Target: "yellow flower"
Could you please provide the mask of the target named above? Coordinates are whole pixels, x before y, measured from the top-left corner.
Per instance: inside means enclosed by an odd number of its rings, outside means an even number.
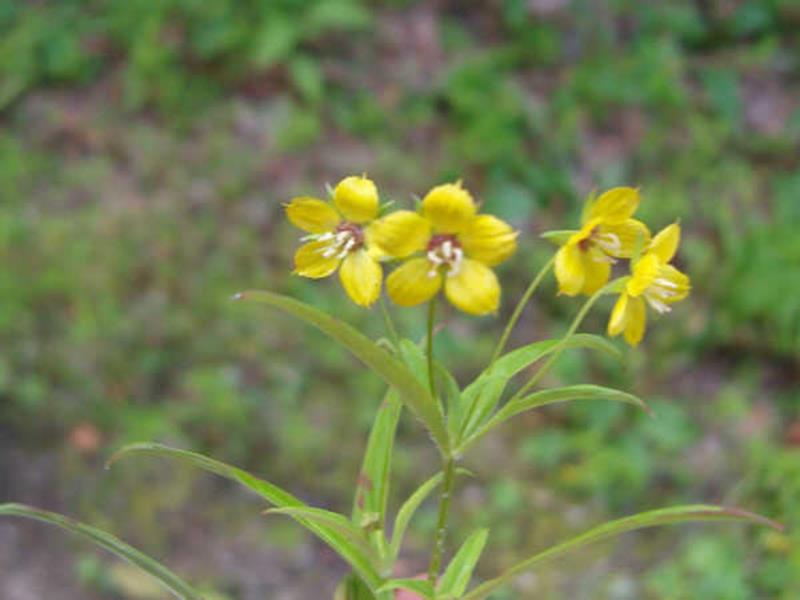
[[[501,263],[515,252],[517,234],[510,225],[493,216],[477,214],[477,207],[471,195],[458,183],[435,186],[422,201],[421,214],[410,211],[398,211],[374,222],[368,229],[367,237],[381,254],[408,259],[390,274],[387,280],[387,291],[392,301],[402,306],[414,306],[430,300],[444,287],[445,295],[454,306],[469,314],[480,315],[496,312],[499,306],[501,292],[499,283],[491,267]]]
[[[380,295],[383,273],[376,255],[372,253],[365,232],[365,226],[378,216],[379,200],[377,188],[371,180],[365,177],[351,176],[342,180],[334,189],[332,203],[310,197],[297,197],[285,206],[287,216],[290,222],[307,233],[301,240],[307,242],[297,250],[294,259],[296,274],[310,278],[324,278],[339,270],[340,280],[347,294],[357,305],[367,307],[374,303]]]
[[[680,228],[677,223],[667,227],[654,237],[646,252],[632,268],[632,273],[613,310],[608,325],[608,335],[616,336],[623,332],[625,340],[632,346],[638,345],[643,338],[646,326],[646,302],[660,314],[671,311],[670,305],[686,298],[691,288],[689,277],[669,264],[676,252],[680,241]]]
[[[630,258],[637,246],[644,247],[650,242],[650,232],[643,223],[632,218],[640,202],[639,192],[636,188],[618,187],[607,191],[597,198],[588,202],[584,209],[581,229],[573,233],[556,253],[555,272],[559,287],[559,293],[571,296],[582,294],[591,295],[608,282],[615,258]]]

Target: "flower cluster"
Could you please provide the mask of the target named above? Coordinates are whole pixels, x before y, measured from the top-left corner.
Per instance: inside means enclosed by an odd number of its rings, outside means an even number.
[[[306,278],[325,278],[338,270],[346,294],[357,304],[368,308],[381,297],[384,264],[401,261],[386,279],[387,294],[399,306],[415,306],[434,299],[441,290],[453,305],[468,314],[483,315],[498,311],[502,289],[492,268],[510,258],[517,249],[517,233],[509,224],[489,214],[480,214],[474,198],[459,182],[436,186],[424,196],[417,210],[397,210],[383,214],[377,186],[365,176],[349,176],[333,187],[331,201],[308,197],[295,198],[285,206],[289,221],[307,233],[295,256],[295,273]],[[653,237],[645,224],[633,217],[641,203],[638,189],[618,186],[586,201],[579,230],[555,232],[560,245],[555,257],[555,272],[560,295],[593,295],[605,288],[611,278],[613,265],[621,259],[629,259],[631,275],[618,281],[619,296],[607,327],[610,336],[623,335],[628,344],[636,346],[644,336],[647,303],[659,313],[669,312],[670,305],[687,297],[690,289],[689,278],[670,264],[680,241],[680,227],[674,223]]]
[[[690,278],[670,264],[680,243],[680,228],[678,224],[672,224],[653,237],[645,224],[633,218],[640,202],[639,190],[628,187],[618,187],[607,191],[598,197],[589,199],[585,206],[580,230],[562,233],[565,240],[556,254],[555,271],[560,293],[565,295],[594,294],[608,283],[613,265],[619,258],[630,259],[631,275],[620,282],[621,290],[608,324],[608,333],[612,336],[623,334],[626,341],[634,347],[643,339],[646,323],[646,303],[661,314],[671,311],[670,305],[686,298],[690,290]]]
[[[295,256],[295,272],[304,277],[323,278],[338,270],[343,287],[351,299],[360,306],[370,306],[380,297],[383,277],[383,263],[398,260],[404,261],[387,277],[386,288],[391,300],[400,306],[414,306],[433,299],[441,289],[452,304],[468,314],[481,315],[497,312],[502,290],[492,269],[515,253],[517,233],[510,225],[491,215],[479,214],[477,205],[470,193],[458,183],[440,185],[430,190],[422,200],[418,211],[397,210],[379,217],[380,201],[376,185],[366,177],[351,176],[344,179],[333,190],[331,202],[309,197],[295,198],[285,207],[289,220],[308,234]]]

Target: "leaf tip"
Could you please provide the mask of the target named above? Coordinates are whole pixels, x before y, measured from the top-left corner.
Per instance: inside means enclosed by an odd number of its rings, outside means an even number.
[[[722,507],[722,513],[732,517],[750,521],[759,524],[763,525],[781,533],[785,532],[785,527],[782,523],[750,511],[733,507]]]

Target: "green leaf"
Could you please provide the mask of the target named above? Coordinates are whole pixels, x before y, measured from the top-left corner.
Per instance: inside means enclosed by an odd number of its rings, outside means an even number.
[[[606,353],[619,360],[624,356],[616,345],[604,337],[590,334],[575,334],[565,341],[561,339],[546,340],[530,344],[513,350],[502,356],[484,372],[489,376],[503,375],[509,377],[513,376],[555,350],[559,344],[564,343],[564,349],[586,348]]]
[[[455,378],[449,370],[436,360],[434,366],[437,378],[439,394],[444,399],[447,410],[447,424],[451,440],[457,438],[459,426],[463,419],[464,405],[462,401],[461,391]]]
[[[575,334],[565,341],[559,339],[539,341],[513,350],[498,359],[472,383],[466,387],[462,395],[462,405],[467,407],[466,417],[461,426],[461,439],[468,438],[489,416],[496,407],[510,379],[534,363],[557,350],[560,344],[564,343],[564,349],[579,348],[587,348],[604,352],[620,360],[622,355],[618,348],[604,337],[587,334]]]
[[[377,600],[376,597],[364,583],[355,574],[349,574],[340,581],[334,593],[333,600]]]
[[[275,514],[286,515],[294,519],[303,526],[308,521],[330,530],[335,531],[358,551],[368,556],[372,551],[364,534],[351,521],[341,514],[318,508],[306,506],[302,507],[290,507],[269,509],[262,514],[268,515]]]
[[[131,455],[151,455],[175,459],[239,483],[246,487],[278,508],[309,508],[303,502],[284,490],[245,471],[194,452],[176,449],[158,444],[131,444],[116,452],[109,461],[109,466],[121,458]],[[297,521],[327,544],[346,561],[371,589],[376,589],[382,582],[371,552],[365,552],[355,545],[336,528],[297,514],[293,515]]]
[[[382,592],[390,592],[400,589],[407,590],[427,600],[433,600],[435,597],[433,587],[430,582],[424,579],[392,579],[384,584],[379,591]]]
[[[427,498],[431,493],[441,482],[443,477],[442,473],[438,473],[421,485],[417,489],[402,505],[396,517],[392,533],[392,538],[389,550],[389,558],[391,562],[396,561],[407,529],[410,522],[419,507]],[[473,476],[471,472],[460,467],[456,472],[461,475]]]
[[[442,481],[442,473],[439,473],[428,480],[419,487],[403,504],[398,512],[395,520],[389,552],[389,557],[393,563],[399,554],[400,548],[407,528],[416,511],[419,507],[431,493]]]
[[[281,310],[313,326],[340,343],[400,393],[402,399],[414,414],[426,426],[442,453],[446,456],[450,447],[443,413],[438,403],[431,395],[428,389],[398,360],[368,338],[349,325],[309,305],[285,296],[264,291],[247,291],[235,295],[236,299],[265,304]]]
[[[425,386],[429,386],[428,379],[427,358],[419,345],[407,339],[401,339],[399,343],[399,355],[403,362],[419,382]]]
[[[479,529],[470,535],[453,558],[437,586],[437,592],[445,598],[461,598],[467,588],[475,567],[488,539],[489,529]]]
[[[376,514],[378,529],[385,530],[385,518],[390,482],[390,473],[396,430],[402,408],[402,405],[394,389],[390,389],[376,416],[370,435],[358,480],[353,511],[353,522],[358,526],[364,525],[365,517]]]
[[[576,400],[607,400],[634,404],[650,414],[650,408],[637,396],[619,390],[593,385],[584,384],[558,388],[536,392],[518,399],[513,399],[506,404],[481,427],[472,435],[464,441],[459,449],[461,453],[491,430],[520,413],[546,405]]]
[[[780,529],[780,525],[762,516],[738,509],[707,505],[691,505],[651,511],[609,522],[592,529],[581,535],[547,550],[517,564],[500,576],[483,584],[464,596],[462,600],[483,600],[498,588],[507,584],[520,574],[536,566],[562,556],[567,553],[592,543],[635,530],[668,524],[699,521],[744,521]]]
[[[452,440],[457,433],[457,425],[461,420],[460,416],[462,409],[461,392],[454,377],[445,366],[438,361],[434,361],[434,371],[439,395],[446,400],[447,412],[447,424]],[[425,386],[429,386],[427,357],[420,346],[404,338],[400,343],[399,353],[403,361],[420,382]]]
[[[89,540],[99,546],[141,569],[154,578],[176,597],[185,600],[202,600],[202,596],[175,574],[158,562],[110,534],[95,528],[73,520],[65,516],[18,504],[1,504],[0,509],[0,515],[21,517],[33,519],[54,525]]]

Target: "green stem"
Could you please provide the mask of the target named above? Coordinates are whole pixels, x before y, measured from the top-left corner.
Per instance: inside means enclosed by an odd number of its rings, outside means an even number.
[[[451,498],[453,490],[456,470],[455,466],[456,460],[448,457],[443,468],[443,475],[442,492],[440,498],[437,525],[435,536],[435,542],[428,572],[428,579],[432,585],[435,585],[437,579],[442,565],[442,561],[446,539],[447,525],[449,517],[451,502]]]
[[[388,335],[396,351],[399,351],[399,337],[390,313],[383,296],[380,297],[380,304],[381,310]]]
[[[435,373],[434,366],[434,330],[436,310],[436,296],[434,296],[429,303],[428,310],[427,335],[426,341],[427,347],[427,359],[429,384],[432,396],[436,397],[436,388],[434,374]]]
[[[611,286],[617,286],[617,281],[613,281],[599,290],[588,299],[575,318],[567,332],[549,358],[533,376],[513,397],[512,401],[522,397],[539,382],[561,355],[570,339],[575,333],[597,300],[610,291]]]
[[[548,261],[537,274],[520,300],[515,309],[498,343],[490,362],[490,366],[497,360],[504,350],[513,329],[516,325],[524,309],[539,286],[546,276],[551,270],[555,260],[555,255],[548,260]]]

